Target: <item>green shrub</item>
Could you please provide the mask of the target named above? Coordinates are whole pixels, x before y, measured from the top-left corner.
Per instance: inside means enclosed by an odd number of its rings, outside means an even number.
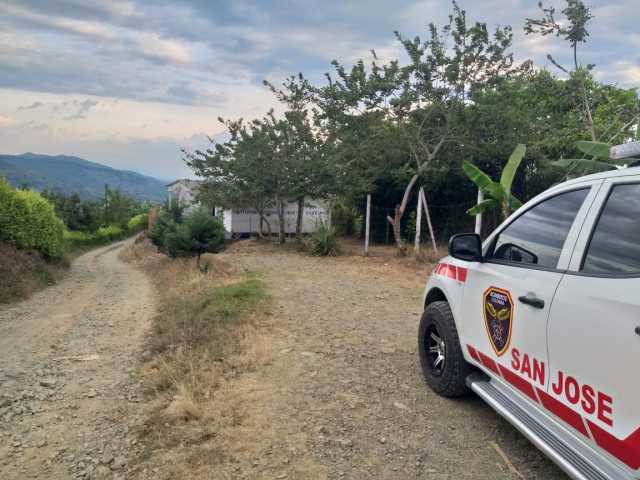
[[[141,231],[147,229],[148,225],[148,214],[144,213],[135,216],[130,219],[127,224],[127,228],[128,232],[133,233]]]
[[[331,206],[331,223],[335,230],[337,236],[347,236],[360,235],[363,222],[362,217],[354,207],[350,205],[343,199],[336,199]]]
[[[168,234],[176,231],[178,224],[175,222],[171,213],[163,208],[160,212],[158,217],[149,233],[149,237],[153,244],[162,250],[166,249],[166,239]]]
[[[49,258],[61,258],[65,252],[64,232],[65,228],[63,223],[55,214],[53,206],[35,191],[27,190],[16,190],[9,186],[4,179],[0,179],[0,240],[14,244],[17,248],[37,250]]]
[[[316,256],[336,256],[340,254],[341,250],[338,237],[334,228],[323,223],[310,237],[307,242],[307,249],[310,254]]]
[[[110,225],[105,227],[101,227],[94,233],[97,243],[108,243],[112,241],[121,239],[124,235],[123,229],[115,225]]]
[[[170,230],[166,233],[164,245],[169,255],[173,257],[186,256],[199,256],[203,253],[210,252],[215,252],[221,249],[224,243],[224,228],[220,219],[212,216],[205,209],[198,209],[191,214],[185,219],[183,224],[177,225],[176,229]]]
[[[65,240],[67,244],[69,250],[74,250],[80,248],[84,248],[92,246],[96,244],[96,239],[94,235],[90,233],[81,231],[67,230],[64,235]]]

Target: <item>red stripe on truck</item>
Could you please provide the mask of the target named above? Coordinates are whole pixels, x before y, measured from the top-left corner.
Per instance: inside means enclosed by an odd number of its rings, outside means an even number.
[[[564,421],[582,434],[587,437],[589,436],[583,421],[581,415],[564,404],[541,389],[537,387],[538,394],[544,408],[552,413],[556,416]]]
[[[466,282],[467,275],[468,273],[468,269],[463,267],[457,267],[457,266],[445,263],[438,263],[434,269],[435,274],[439,275],[459,281],[463,283]]]
[[[542,407],[572,427],[583,435],[589,437],[585,424],[585,420],[596,444],[634,470],[640,469],[640,427],[624,439],[619,439],[591,421],[583,418],[580,414],[539,388],[535,388],[540,400],[536,397],[533,385],[525,379],[516,374],[470,345],[466,345],[472,358],[504,379],[537,403],[541,403]]]
[[[526,380],[503,366],[498,364],[499,369],[502,375],[502,377],[519,390],[530,398],[535,402],[538,403],[533,386]]]
[[[640,466],[640,427],[625,439],[619,439],[589,420],[587,420],[588,425],[594,439],[599,446],[624,463],[632,469],[637,470]]]

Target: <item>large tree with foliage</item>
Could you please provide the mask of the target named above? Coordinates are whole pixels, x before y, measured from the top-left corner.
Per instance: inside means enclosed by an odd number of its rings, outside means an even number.
[[[431,22],[426,40],[420,38],[408,39],[396,33],[409,58],[409,64],[402,66],[396,61],[381,66],[375,57],[368,71],[361,60],[349,71],[335,61],[336,77],[323,92],[334,95],[338,108],[334,115],[339,121],[344,111],[363,114],[379,113],[381,119],[391,123],[406,151],[403,159],[398,165],[384,165],[401,171],[408,178],[401,201],[397,205],[393,216],[388,216],[398,248],[402,247],[401,222],[414,187],[420,178],[443,171],[441,152],[447,143],[464,140],[463,119],[467,102],[474,91],[496,84],[500,79],[514,71],[512,55],[508,51],[511,45],[512,35],[510,27],[498,27],[492,35],[484,23],[467,21],[466,13],[454,2],[448,25],[440,29]],[[527,64],[520,68],[529,68]]]

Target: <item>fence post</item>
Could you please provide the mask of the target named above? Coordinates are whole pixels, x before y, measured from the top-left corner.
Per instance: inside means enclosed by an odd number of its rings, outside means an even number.
[[[421,189],[422,195],[422,199],[428,226],[431,238],[433,249],[436,256],[438,255],[437,246],[432,225],[426,197],[422,188]]]
[[[475,221],[475,233],[479,235],[481,235],[482,225],[482,213],[478,213],[476,216]],[[483,200],[484,202],[484,197],[483,192],[479,189],[478,188],[477,203],[478,204],[480,204]]]
[[[368,255],[369,242],[370,232],[370,220],[371,198],[371,194],[367,194],[366,215],[365,238],[364,256]]]
[[[421,230],[422,206],[422,197],[423,191],[421,187],[418,193],[418,201],[416,219],[415,242],[414,247],[414,251],[415,255],[418,255],[420,250]]]

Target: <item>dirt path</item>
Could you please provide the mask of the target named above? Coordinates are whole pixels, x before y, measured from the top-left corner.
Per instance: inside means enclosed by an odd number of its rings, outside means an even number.
[[[477,398],[454,401],[440,398],[427,389],[422,378],[415,349],[421,294],[428,269],[419,270],[398,266],[396,259],[349,257],[333,259],[317,259],[293,253],[279,253],[271,248],[245,244],[224,255],[227,261],[248,271],[263,272],[274,302],[272,315],[278,319],[280,349],[275,361],[258,373],[263,394],[256,394],[256,408],[269,417],[269,432],[254,432],[270,437],[265,448],[254,458],[238,459],[230,478],[429,479],[565,479],[564,475],[522,436]],[[512,463],[511,469],[496,450],[496,445]]]
[[[0,310],[0,478],[7,480],[31,478],[61,479],[76,478],[124,478],[128,460],[136,451],[136,440],[129,427],[139,414],[136,379],[133,375],[136,353],[141,337],[153,312],[153,291],[147,278],[140,272],[118,260],[118,252],[126,242],[90,251],[75,261],[69,274],[61,283],[36,294],[29,300]]]

